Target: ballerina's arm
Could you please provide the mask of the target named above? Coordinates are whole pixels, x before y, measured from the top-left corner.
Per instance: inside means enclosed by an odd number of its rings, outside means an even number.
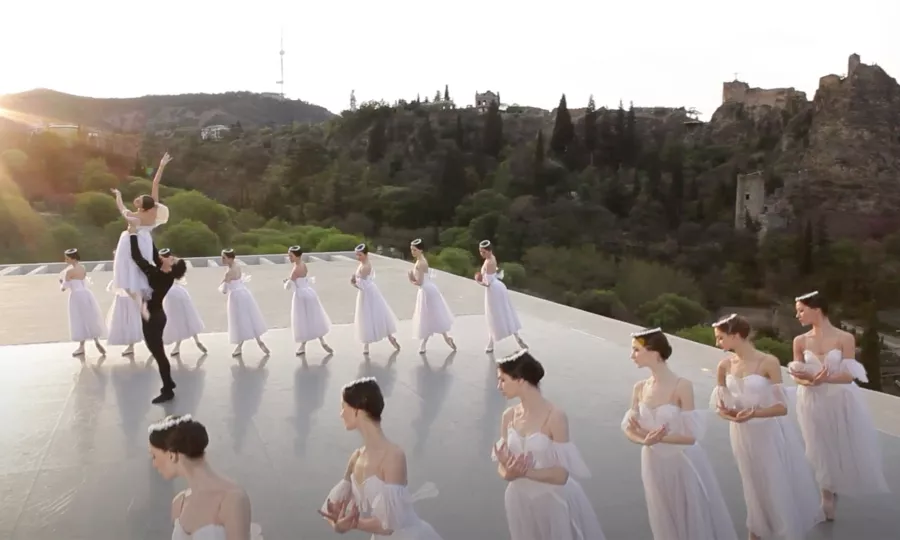
[[[762,367],[762,372],[776,388],[772,390],[776,393],[775,402],[769,406],[756,408],[751,416],[754,418],[765,418],[785,416],[788,412],[781,386],[783,381],[780,362],[773,355],[766,355]]]
[[[550,484],[559,485],[565,485],[569,478],[569,471],[565,468],[561,466],[553,466],[540,469],[530,468],[525,472],[525,477],[534,481]],[[555,444],[569,443],[569,432],[567,416],[562,410],[555,409],[548,423],[550,437]]]
[[[407,464],[405,454],[401,449],[390,453],[385,459],[383,464],[384,488],[389,489],[395,486],[406,486],[408,481],[407,476]],[[387,527],[393,517],[390,513],[392,509],[390,504],[384,510],[389,514],[384,516],[384,523],[380,517],[360,517],[358,521],[357,528],[362,531],[379,536],[391,535],[394,531]],[[397,511],[403,512],[403,508],[396,508]]]
[[[848,384],[853,383],[855,379],[860,378],[854,375],[852,365],[846,364],[859,364],[856,360],[856,347],[855,338],[852,334],[848,333],[841,338],[842,363],[842,369],[833,373],[829,373],[825,381],[834,384]],[[859,367],[865,378],[864,369],[860,364]],[[866,379],[859,379],[865,381]]]
[[[225,529],[225,536],[226,540],[251,540],[251,504],[248,495],[242,490],[235,490],[227,494],[221,504],[219,512],[219,518]]]
[[[632,442],[639,445],[643,445],[649,431],[642,428],[638,422],[632,422],[631,419],[635,417],[635,414],[638,408],[641,392],[645,381],[640,381],[633,386],[632,401],[632,405],[623,421],[623,430],[627,438]]]
[[[505,480],[510,481],[507,471],[506,464],[509,456],[506,447],[506,443],[509,426],[514,416],[514,411],[513,407],[509,407],[504,412],[501,418],[501,432],[500,439],[495,445],[493,452],[493,458],[498,462],[497,472],[499,476]],[[498,454],[498,445],[502,449]]]
[[[112,191],[115,197],[115,201],[118,209],[121,215],[130,223],[139,224],[140,220],[134,213],[126,208],[122,199],[121,192],[117,189],[113,189]]]
[[[676,397],[678,401],[678,405],[681,410],[681,414],[689,414],[693,413],[695,409],[693,387],[692,383],[686,379],[681,379],[677,382]],[[696,443],[696,434],[692,430],[688,430],[693,432],[690,435],[673,433],[666,433],[659,441],[666,444],[685,445],[689,446]]]
[[[159,187],[164,170],[168,162],[172,160],[168,153],[165,153],[155,174],[152,182],[151,195],[155,202],[159,203]]]

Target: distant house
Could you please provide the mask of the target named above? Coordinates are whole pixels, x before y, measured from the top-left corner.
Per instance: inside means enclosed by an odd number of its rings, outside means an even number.
[[[204,140],[218,140],[224,137],[224,135],[230,131],[230,127],[223,125],[213,125],[211,126],[207,126],[201,129],[201,138]]]

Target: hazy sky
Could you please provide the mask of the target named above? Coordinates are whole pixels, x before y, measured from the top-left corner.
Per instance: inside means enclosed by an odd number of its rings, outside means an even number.
[[[615,106],[620,99],[638,106],[695,106],[706,118],[721,103],[721,82],[738,77],[756,87],[796,87],[813,95],[821,75],[846,73],[847,57],[856,51],[865,63],[876,63],[900,79],[900,39],[895,28],[900,19],[898,0],[857,0],[840,9],[840,3],[805,0],[757,0],[734,5],[712,0],[636,0],[614,4],[560,0],[546,3],[497,0],[482,3],[473,0],[287,1],[158,0],[150,3],[115,0],[51,0],[44,2],[4,2],[0,9],[0,94],[44,87],[80,95],[110,97],[240,90],[279,91],[279,31],[284,28],[285,94],[339,111],[346,108],[353,88],[359,101],[432,96],[447,83],[458,106],[472,103],[475,90],[499,90],[503,102],[554,108],[564,92],[570,107],[582,107],[592,93],[598,106]]]

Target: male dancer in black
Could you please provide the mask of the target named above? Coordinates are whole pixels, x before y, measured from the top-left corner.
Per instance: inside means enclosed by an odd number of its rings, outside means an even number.
[[[143,256],[140,251],[134,225],[129,223],[129,228],[132,258],[141,270],[147,275],[152,294],[147,302],[148,318],[142,322],[145,343],[155,359],[163,384],[160,395],[153,399],[152,403],[157,404],[169,401],[174,398],[174,390],[176,386],[171,376],[171,367],[165,351],[163,340],[163,333],[167,320],[163,307],[163,299],[177,279],[184,277],[187,269],[186,262],[173,256],[160,257],[154,242],[153,249],[153,258],[156,265],[150,264]]]

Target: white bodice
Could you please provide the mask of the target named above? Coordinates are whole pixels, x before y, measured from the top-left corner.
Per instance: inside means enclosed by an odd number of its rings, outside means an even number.
[[[636,407],[628,410],[622,420],[621,427],[623,431],[627,430],[631,418],[635,418],[642,429],[652,431],[666,425],[669,434],[692,437],[697,442],[701,440],[706,433],[708,412],[704,410],[683,410],[677,405],[670,403],[663,404],[655,407],[651,407],[645,403],[639,402]],[[651,446],[645,446],[644,450],[656,453],[663,452],[681,452],[692,446],[690,445],[660,443]]]
[[[436,497],[438,493],[436,486],[429,482],[423,485],[415,494],[411,494],[406,486],[386,483],[376,476],[372,475],[365,479],[360,486],[353,480],[341,480],[331,491],[322,507],[322,511],[327,511],[328,500],[334,503],[342,501],[351,497],[356,504],[362,516],[369,516],[377,518],[384,528],[392,530],[396,533],[405,529],[419,526],[421,521],[414,509],[414,503],[419,500]]]
[[[73,292],[87,290],[88,286],[84,279],[74,279],[70,280],[66,280],[62,282],[61,287],[64,290],[69,290]]]
[[[201,527],[192,534],[185,532],[178,519],[176,519],[171,540],[226,540],[226,533],[225,528],[221,525],[211,524]]]
[[[520,435],[512,426],[507,429],[507,437],[506,444],[511,454],[520,455],[524,453],[530,454],[533,461],[533,468],[540,469],[554,467],[561,467],[567,470],[571,476],[581,478],[589,478],[591,475],[590,471],[573,442],[559,443],[555,442],[547,435],[541,432],[532,433],[526,436]],[[496,455],[491,456],[496,461]]]
[[[821,371],[823,367],[828,367],[829,374],[848,373],[856,380],[863,382],[868,382],[867,374],[863,365],[854,358],[844,358],[841,349],[831,349],[821,358],[809,350],[803,351],[804,362],[793,361],[788,364],[788,368],[793,371],[815,374]],[[799,387],[798,391],[806,392],[829,393],[841,392],[845,390],[851,390],[856,387],[855,382],[850,384],[824,384],[812,387],[806,386]]]

